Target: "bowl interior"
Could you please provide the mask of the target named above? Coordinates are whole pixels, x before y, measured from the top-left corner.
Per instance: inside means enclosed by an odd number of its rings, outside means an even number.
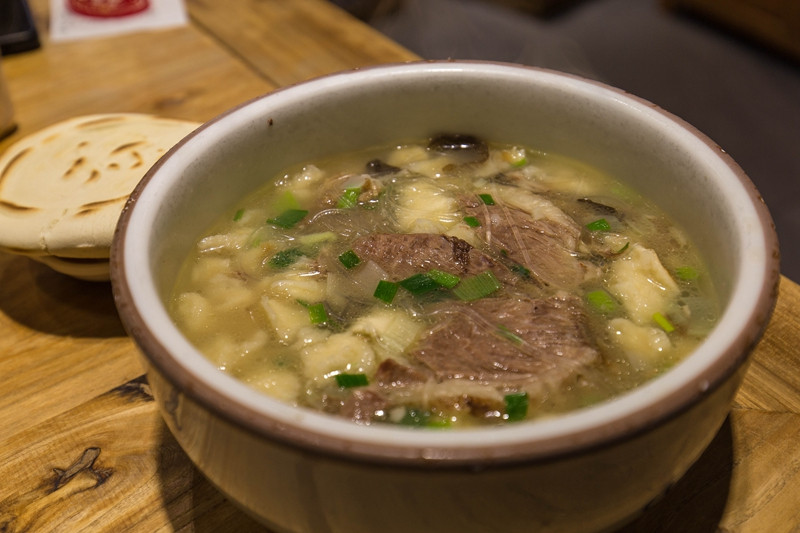
[[[606,86],[550,71],[499,64],[441,62],[387,66],[339,74],[278,91],[245,104],[203,126],[162,159],[142,181],[122,219],[112,260],[112,279],[131,303],[122,312],[152,361],[184,386],[191,380],[215,409],[245,412],[299,426],[299,431],[380,445],[392,442],[415,447],[416,453],[442,446],[466,449],[477,444],[540,441],[542,452],[564,445],[569,434],[569,447],[606,438],[685,406],[732,372],[760,331],[771,306],[769,293],[777,281],[777,246],[766,210],[749,180],[719,148],[687,124],[647,102]],[[498,430],[480,431],[477,441],[459,431],[459,438],[439,431],[424,437],[401,429],[361,427],[314,413],[298,413],[217,372],[174,328],[163,306],[184,258],[200,233],[236,202],[290,165],[345,151],[400,141],[422,139],[441,132],[471,133],[490,140],[519,144],[569,156],[615,175],[661,205],[688,233],[703,253],[726,311],[716,329],[698,351],[666,375],[617,400],[555,419]],[[265,422],[256,430],[270,432],[271,422]]]

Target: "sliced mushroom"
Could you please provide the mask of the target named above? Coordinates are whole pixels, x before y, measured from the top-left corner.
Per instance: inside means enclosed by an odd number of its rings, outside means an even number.
[[[441,153],[457,157],[461,163],[478,163],[486,161],[489,156],[489,148],[485,141],[475,136],[466,134],[441,134],[431,139],[428,145],[428,149]]]

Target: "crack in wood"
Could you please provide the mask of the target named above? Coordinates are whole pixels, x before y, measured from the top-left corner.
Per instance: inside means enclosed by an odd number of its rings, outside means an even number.
[[[131,400],[155,401],[149,384],[145,375],[141,375],[113,389],[111,391]]]
[[[57,491],[64,486],[80,473],[85,471],[91,474],[96,480],[95,488],[103,484],[110,478],[113,473],[113,469],[107,468],[97,468],[93,465],[101,452],[101,448],[97,447],[89,447],[84,450],[80,458],[71,465],[65,469],[55,468],[53,470],[56,476],[51,493]]]

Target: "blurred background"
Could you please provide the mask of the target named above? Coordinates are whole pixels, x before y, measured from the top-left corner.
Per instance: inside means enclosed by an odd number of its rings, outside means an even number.
[[[741,165],[759,189],[774,217],[782,249],[782,273],[800,282],[800,159],[800,0],[331,0],[425,59],[474,59],[506,61],[561,70],[607,83],[644,98],[685,119],[713,139]]]

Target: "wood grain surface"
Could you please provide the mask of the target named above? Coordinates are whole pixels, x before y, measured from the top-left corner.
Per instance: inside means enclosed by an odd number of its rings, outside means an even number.
[[[0,532],[217,532],[266,531],[221,496],[194,468],[162,423],[151,396],[132,342],[127,338],[116,313],[108,284],[81,282],[62,276],[27,258],[0,253]],[[143,112],[201,121],[274,88],[344,69],[415,59],[413,55],[323,0],[253,0],[230,2],[187,0],[192,24],[171,30],[56,44],[47,39],[48,0],[31,1],[42,39],[42,49],[2,59],[20,131],[0,144],[0,152],[19,137],[62,119],[83,114],[110,112]],[[800,286],[783,277],[776,312],[755,355],[730,417],[706,453],[677,485],[624,531],[703,532],[787,532],[800,530],[800,406]]]

